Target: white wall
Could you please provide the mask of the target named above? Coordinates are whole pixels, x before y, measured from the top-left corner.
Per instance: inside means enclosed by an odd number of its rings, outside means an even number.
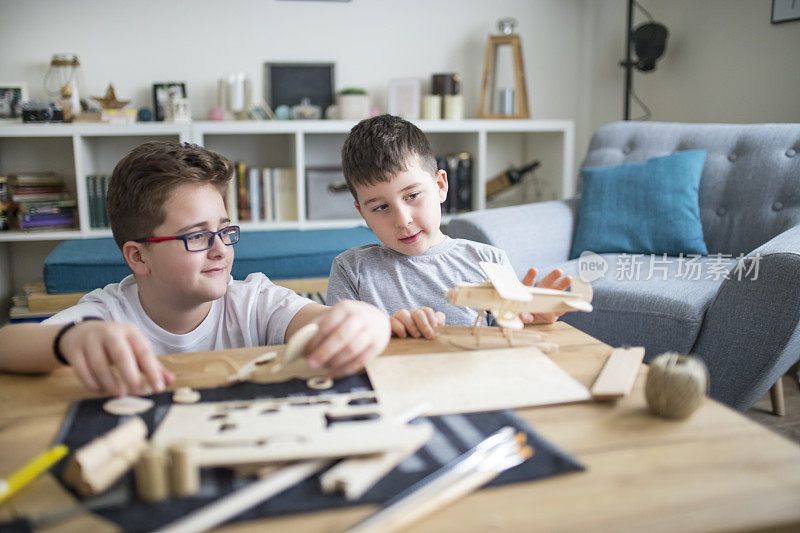
[[[76,52],[82,61],[87,93],[102,96],[109,81],[113,81],[119,99],[132,99],[132,106],[151,105],[151,84],[157,81],[186,80],[195,118],[204,118],[216,101],[216,78],[240,70],[251,76],[256,94],[262,94],[262,64],[267,61],[335,61],[337,87],[364,86],[384,110],[387,80],[396,77],[418,77],[427,83],[432,73],[452,70],[462,75],[468,117],[476,115],[486,39],[499,17],[512,16],[518,18],[533,118],[568,118],[576,121],[576,159],[579,163],[592,131],[600,125],[623,117],[623,69],[617,65],[624,53],[625,0],[353,0],[349,2],[262,0],[139,0],[131,3],[118,0],[0,0],[0,81],[26,81],[33,96],[43,96],[42,80],[53,52]],[[635,89],[653,111],[653,121],[732,122],[800,121],[800,22],[770,25],[771,0],[639,0],[656,18],[670,29],[667,51],[653,73],[635,73]],[[645,20],[639,11],[635,22]]]
[[[65,0],[55,3],[44,0],[0,0],[0,71],[2,80],[26,80],[33,95],[43,95],[42,80],[53,52],[73,52],[79,55],[89,94],[102,96],[109,81],[113,81],[119,99],[132,99],[132,106],[151,105],[151,84],[158,81],[186,80],[195,118],[204,118],[216,101],[216,79],[230,72],[245,71],[252,79],[256,93],[261,95],[263,62],[271,61],[335,61],[337,87],[360,86],[367,88],[384,110],[387,80],[399,77],[418,77],[428,84],[431,73],[453,71],[463,76],[468,117],[476,115],[486,39],[498,18],[512,16],[518,19],[535,118],[575,117],[578,50],[576,21],[581,0],[534,0],[353,0],[349,2],[323,2],[260,0],[194,0],[187,2],[172,0],[140,0],[132,3],[115,0]]]
[[[653,121],[746,123],[765,122],[800,122],[800,21],[770,24],[771,0],[639,0],[656,21],[664,24],[669,30],[666,53],[658,62],[655,71],[634,74],[634,89],[651,110]],[[590,132],[603,124],[623,117],[624,70],[615,64],[623,58],[626,0],[588,0],[589,17],[594,20],[592,42],[588,52],[591,57],[591,105],[586,118]],[[636,10],[635,26],[647,20],[641,11]],[[634,118],[641,115],[641,109],[632,103],[630,115]]]

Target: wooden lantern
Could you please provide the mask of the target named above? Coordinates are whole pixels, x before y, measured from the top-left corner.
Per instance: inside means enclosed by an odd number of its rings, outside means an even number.
[[[523,60],[519,36],[510,32],[514,24],[508,24],[505,19],[500,21],[500,27],[504,34],[498,35],[490,35],[487,45],[479,110],[478,114],[479,118],[505,118],[526,119],[530,117]],[[513,57],[514,83],[514,99],[513,114],[498,114],[493,112],[492,105],[496,82],[496,65],[497,49],[502,46],[510,46]]]

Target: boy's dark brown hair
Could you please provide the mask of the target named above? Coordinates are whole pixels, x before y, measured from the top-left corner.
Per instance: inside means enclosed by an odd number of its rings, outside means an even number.
[[[420,167],[435,176],[438,168],[428,140],[423,132],[413,124],[399,117],[385,114],[361,121],[351,129],[342,149],[342,165],[346,183],[354,198],[358,201],[355,187],[362,185],[373,185],[379,182],[388,182],[396,174],[407,170],[408,164],[414,162],[412,158],[416,158]]]
[[[110,179],[107,197],[107,209],[110,223],[115,241],[122,250],[125,242],[150,236],[152,231],[165,221],[166,215],[163,206],[172,190],[181,185],[189,183],[214,185],[224,198],[233,169],[232,164],[223,156],[200,146],[188,143],[152,141],[143,144],[132,150],[117,164]]]

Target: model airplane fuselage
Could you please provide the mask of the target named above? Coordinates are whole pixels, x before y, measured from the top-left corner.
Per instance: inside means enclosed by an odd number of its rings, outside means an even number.
[[[445,295],[454,304],[491,312],[500,326],[519,330],[524,326],[519,317],[519,313],[546,313],[576,311],[576,310],[588,312],[592,310],[591,302],[593,293],[591,285],[579,279],[572,279],[571,292],[526,286],[520,283],[513,271],[496,264],[481,262],[480,265],[486,274],[489,281],[481,283],[462,283],[451,289]]]

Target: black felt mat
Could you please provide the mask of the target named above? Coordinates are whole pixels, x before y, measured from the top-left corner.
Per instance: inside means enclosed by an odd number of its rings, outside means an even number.
[[[522,420],[511,411],[495,411],[482,413],[429,417],[435,428],[433,439],[414,455],[408,458],[357,501],[351,503],[342,496],[325,494],[320,490],[318,475],[310,478],[237,517],[241,520],[385,501],[415,483],[472,447],[485,437],[505,426],[512,426],[528,434],[528,442],[535,450],[534,456],[522,464],[502,474],[489,485],[498,485],[532,480],[583,469],[572,457],[556,448],[540,437]],[[117,524],[126,532],[148,531],[171,522],[247,484],[250,480],[237,478],[226,468],[207,468],[202,471],[201,491],[196,497],[170,499],[163,502],[147,503],[139,501],[136,496],[132,471],[108,490],[117,493],[122,504],[95,510],[97,514]],[[322,395],[372,390],[366,374],[337,380],[332,389],[319,391],[308,388],[303,379],[274,384],[241,383],[232,386],[201,390],[201,402],[261,399],[275,397]],[[55,443],[63,443],[74,450],[125,421],[126,417],[117,417],[103,411],[102,406],[106,399],[93,399],[72,403]],[[155,407],[142,415],[151,436],[172,403],[172,393],[161,393],[150,396],[156,403]],[[60,476],[65,460],[53,471]]]

